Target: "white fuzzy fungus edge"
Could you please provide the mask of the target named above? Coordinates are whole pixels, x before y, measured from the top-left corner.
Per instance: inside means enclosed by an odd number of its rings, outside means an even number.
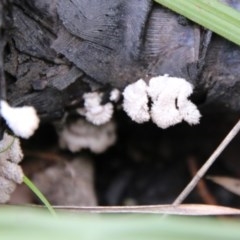
[[[138,123],[143,123],[149,121],[150,117],[148,105],[147,86],[144,80],[141,79],[136,82],[129,85],[124,89],[123,94],[124,99],[123,100],[123,109],[132,120]]]
[[[34,108],[30,106],[16,107],[11,107],[6,101],[2,100],[0,102],[0,114],[5,120],[8,126],[13,132],[15,135],[26,139],[33,135],[35,131],[38,127],[40,121]]]

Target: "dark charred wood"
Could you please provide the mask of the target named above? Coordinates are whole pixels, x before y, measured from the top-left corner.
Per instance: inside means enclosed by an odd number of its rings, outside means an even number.
[[[239,68],[240,60],[240,47],[218,36],[214,35],[208,46],[205,35],[207,31],[189,21],[180,21],[178,15],[158,5],[153,4],[151,0],[121,0],[117,1],[99,0],[88,1],[84,0],[62,0],[58,1],[36,0],[15,0],[6,4],[12,5],[12,22],[8,21],[7,26],[8,38],[4,56],[4,70],[7,77],[7,97],[10,103],[15,106],[30,104],[36,107],[42,119],[49,120],[61,117],[66,109],[81,104],[83,92],[98,88],[106,89],[117,88],[121,90],[128,84],[142,78],[146,80],[153,76],[166,74],[185,78],[195,86],[196,91],[195,95],[197,100],[206,98],[206,103],[215,103],[236,111],[240,109],[239,93],[240,89]],[[240,5],[237,1],[225,1],[238,9]],[[4,40],[0,40],[0,49],[4,48]],[[7,14],[0,11],[1,18]],[[0,57],[4,55],[2,50]],[[0,68],[3,72],[3,64]]]
[[[7,0],[4,0],[0,2],[0,99],[6,99],[6,81],[4,69],[4,53],[5,47],[7,40],[7,35],[6,29],[8,25],[11,25],[12,16],[11,15],[11,2]],[[4,132],[5,126],[5,122],[0,115],[0,140],[2,140]]]
[[[239,73],[240,69],[240,47],[226,40],[216,36],[214,36],[210,44],[208,52],[206,58],[206,65],[204,69],[201,81],[204,83],[204,86],[208,94],[207,98],[209,103],[217,103],[222,106],[226,108],[230,108],[238,112],[240,108],[239,96],[240,90],[240,77]]]

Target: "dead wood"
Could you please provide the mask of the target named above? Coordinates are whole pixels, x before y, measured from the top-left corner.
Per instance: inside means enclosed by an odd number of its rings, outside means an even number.
[[[38,111],[41,118],[49,120],[62,117],[65,110],[74,103],[81,104],[83,93],[92,89],[101,88],[107,89],[116,87],[122,90],[127,84],[142,78],[148,81],[149,77],[167,73],[174,76],[183,77],[195,85],[195,100],[218,105],[235,110],[240,110],[239,91],[239,67],[240,51],[239,47],[226,40],[214,35],[208,45],[204,45],[206,41],[205,30],[188,21],[182,22],[177,14],[154,4],[149,0],[142,0],[136,4],[135,0],[127,1],[122,0],[111,4],[107,1],[53,1],[27,0],[21,1],[15,0],[6,2],[12,9],[11,21],[6,22],[5,27],[8,37],[4,55],[4,70],[7,82],[7,97],[12,105],[33,105]],[[1,49],[3,49],[4,37],[1,41]]]

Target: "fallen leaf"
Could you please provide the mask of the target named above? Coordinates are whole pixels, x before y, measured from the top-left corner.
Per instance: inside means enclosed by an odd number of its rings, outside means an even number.
[[[214,215],[240,215],[240,210],[238,209],[228,207],[211,205],[201,204],[183,204],[178,206],[168,205],[162,205],[128,206],[116,206],[104,207],[106,206],[100,207],[99,206],[93,207],[89,207],[67,206],[57,206],[53,207],[57,210],[69,211],[77,213],[142,213],[164,214],[175,215],[199,216]]]
[[[233,178],[229,177],[221,176],[207,176],[207,180],[208,179],[221,186],[227,190],[239,196],[240,196],[240,179]]]

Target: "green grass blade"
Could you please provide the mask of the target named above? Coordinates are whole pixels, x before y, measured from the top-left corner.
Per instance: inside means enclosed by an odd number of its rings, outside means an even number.
[[[24,176],[23,181],[35,194],[41,201],[46,207],[53,216],[56,216],[56,212],[55,211],[49,202],[41,192],[28,177]]]
[[[121,215],[72,215],[60,213],[58,218],[54,218],[42,211],[38,211],[24,208],[11,208],[0,207],[0,235],[2,240],[40,240],[44,239],[71,240],[79,239],[84,240],[121,240],[125,239],[136,240],[200,240],[240,240],[240,225],[239,221],[219,219],[184,217],[168,217],[162,218],[158,215],[143,214]]]
[[[240,13],[234,9],[216,0],[160,0],[154,0],[158,3],[180,14],[201,25],[205,27],[227,39],[239,45],[240,45]]]

